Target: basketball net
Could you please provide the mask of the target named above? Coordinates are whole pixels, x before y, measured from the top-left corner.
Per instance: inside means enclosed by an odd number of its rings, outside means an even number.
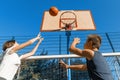
[[[66,30],[64,31],[74,30],[72,29],[77,28],[76,16],[75,13],[68,11],[64,12],[63,12],[60,17],[60,28]]]

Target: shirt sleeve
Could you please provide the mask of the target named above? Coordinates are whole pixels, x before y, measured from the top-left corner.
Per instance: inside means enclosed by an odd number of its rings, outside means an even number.
[[[21,61],[23,56],[24,55],[22,55],[18,58],[20,58]]]

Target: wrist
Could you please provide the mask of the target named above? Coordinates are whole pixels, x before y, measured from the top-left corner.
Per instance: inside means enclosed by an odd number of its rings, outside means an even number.
[[[75,44],[77,43],[73,42],[70,47],[71,48],[73,48],[77,45]]]
[[[30,40],[33,44],[37,39],[38,41],[38,38],[37,37]]]
[[[78,44],[75,42],[71,43],[75,46]]]
[[[70,67],[68,64],[66,68],[69,69]]]

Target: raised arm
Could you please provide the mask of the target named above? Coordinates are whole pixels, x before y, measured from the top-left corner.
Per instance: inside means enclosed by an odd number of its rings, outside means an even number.
[[[43,38],[41,38],[36,45],[32,50],[31,52],[25,54],[20,57],[21,59],[25,59],[33,55],[34,55],[38,48],[40,43],[42,42]]]
[[[80,38],[74,38],[74,39],[69,49],[69,51],[75,54],[82,56],[83,54],[82,55],[82,50],[77,48],[76,49],[76,45],[80,43]]]
[[[26,42],[19,45],[15,47],[10,51],[15,52],[25,47],[30,45],[35,42],[35,41],[40,39],[40,34],[38,34],[37,37],[34,38],[29,40]]]
[[[62,67],[68,69],[68,68],[74,70],[83,70],[81,71],[87,70],[87,65],[83,64],[75,65],[69,65],[65,64],[61,59],[60,62],[59,62]]]
[[[80,43],[80,38],[74,38],[74,39],[69,49],[69,51],[73,53],[82,57],[86,57],[89,61],[93,56],[94,52],[92,50],[88,49],[81,50],[81,49],[76,47],[76,45]],[[88,44],[89,46],[89,43]]]

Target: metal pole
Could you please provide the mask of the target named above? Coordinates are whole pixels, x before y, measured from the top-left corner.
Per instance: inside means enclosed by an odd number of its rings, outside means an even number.
[[[67,54],[70,55],[69,50],[69,45],[70,41],[71,31],[66,31],[67,41]],[[67,69],[67,78],[68,76],[67,80],[71,80],[71,70],[69,69]],[[70,64],[70,59],[69,57],[67,61],[69,62],[67,62],[69,66]]]
[[[60,63],[59,65],[59,80],[61,80],[61,77],[63,80],[63,68],[60,67]],[[61,35],[59,35],[59,55],[61,55]],[[58,63],[60,60],[61,59],[58,59]]]
[[[59,53],[61,56],[61,35],[59,35]]]
[[[28,60],[32,60],[32,59],[36,60],[49,59],[53,59],[57,58],[61,59],[66,58],[81,58],[83,56],[80,56],[73,54],[68,55],[66,54],[67,55],[63,54],[61,55],[45,55],[41,56],[43,55],[39,56],[32,56],[26,59]],[[116,56],[120,56],[120,52],[114,52],[116,53],[110,52],[112,53],[102,53],[103,56],[107,57]]]
[[[108,33],[106,33],[107,38],[113,51],[114,53],[115,51],[115,50],[109,37]]]

